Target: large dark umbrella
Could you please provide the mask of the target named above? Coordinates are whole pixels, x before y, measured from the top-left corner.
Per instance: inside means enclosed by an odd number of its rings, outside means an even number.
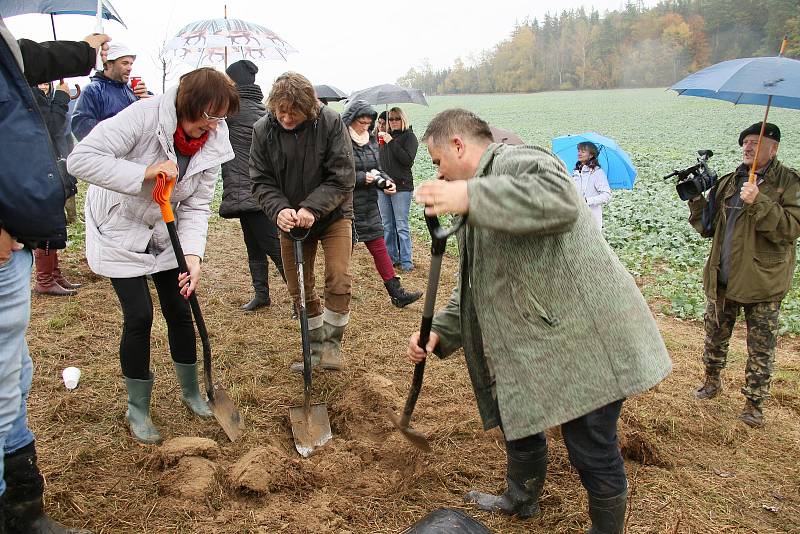
[[[670,87],[681,95],[695,96],[725,100],[738,104],[766,105],[765,113],[755,155],[757,160],[770,107],[773,106],[796,109],[800,109],[800,61],[782,57],[788,41],[785,37],[778,56],[735,59],[722,62],[711,66],[690,75]],[[750,171],[749,181],[753,183],[755,179],[755,164]]]
[[[323,85],[314,85],[315,94],[319,100],[326,104],[331,101],[340,101],[347,98],[347,94],[343,91],[334,86],[321,84]]]
[[[356,91],[350,94],[347,101],[363,100],[372,105],[385,104],[413,103],[428,106],[424,93],[420,90],[411,88],[407,88],[394,84],[384,84]]]

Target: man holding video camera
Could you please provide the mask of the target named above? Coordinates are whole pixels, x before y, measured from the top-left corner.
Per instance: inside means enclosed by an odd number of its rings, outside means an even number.
[[[704,350],[705,382],[694,395],[701,400],[717,397],[722,389],[721,370],[725,367],[730,337],[740,308],[744,308],[747,330],[748,358],[745,373],[745,385],[741,390],[747,401],[739,419],[750,426],[758,428],[764,425],[762,402],[768,397],[776,345],[780,304],[790,288],[795,265],[796,241],[800,232],[800,177],[797,172],[781,164],[776,157],[781,137],[779,127],[767,122],[756,162],[756,148],[762,125],[759,121],[741,132],[738,141],[742,148],[743,162],[735,171],[722,177],[711,189],[707,197],[699,195],[689,200],[690,215],[689,222],[704,237],[712,238],[711,250],[704,272],[704,288],[707,298],[707,306],[704,318],[706,336]],[[748,183],[749,170],[756,165],[756,183]]]

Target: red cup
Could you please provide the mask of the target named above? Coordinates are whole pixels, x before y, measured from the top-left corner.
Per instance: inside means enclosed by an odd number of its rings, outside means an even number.
[[[379,146],[383,146],[385,145],[385,141],[383,136],[381,135],[382,131],[377,134],[378,138],[378,142]]]
[[[141,77],[131,77],[130,80],[132,90],[135,90],[136,87],[141,80]]]

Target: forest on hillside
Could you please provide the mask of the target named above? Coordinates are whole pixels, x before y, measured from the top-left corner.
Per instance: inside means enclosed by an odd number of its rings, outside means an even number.
[[[736,58],[778,54],[784,34],[789,36],[786,57],[800,58],[800,2],[796,0],[665,0],[650,8],[643,7],[642,2],[629,2],[623,10],[600,13],[596,10],[566,10],[557,15],[546,14],[543,20],[526,20],[518,24],[507,39],[476,57],[458,58],[450,68],[436,70],[427,62],[410,69],[398,82],[424,91],[429,94],[453,94],[585,89],[603,89],[623,87],[653,87],[670,85],[689,73],[720,61]]]

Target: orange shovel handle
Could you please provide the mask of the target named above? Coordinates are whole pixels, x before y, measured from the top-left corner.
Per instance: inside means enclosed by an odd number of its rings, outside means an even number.
[[[166,224],[174,221],[174,215],[170,200],[171,194],[174,188],[176,181],[175,179],[169,179],[165,173],[159,172],[156,178],[156,183],[152,193],[152,198],[160,207],[163,219]]]

